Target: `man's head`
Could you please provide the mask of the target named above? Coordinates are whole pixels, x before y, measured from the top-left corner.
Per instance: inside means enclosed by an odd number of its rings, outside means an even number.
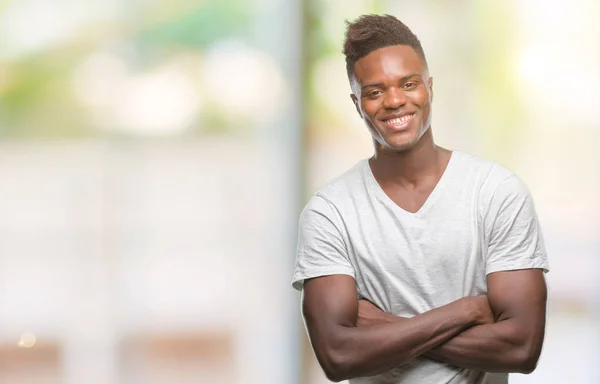
[[[401,152],[412,148],[429,129],[431,120],[432,80],[429,76],[426,59],[420,42],[407,26],[392,16],[364,15],[354,22],[348,24],[343,52],[346,57],[347,70],[353,92],[351,96],[359,114],[363,118],[380,149]]]

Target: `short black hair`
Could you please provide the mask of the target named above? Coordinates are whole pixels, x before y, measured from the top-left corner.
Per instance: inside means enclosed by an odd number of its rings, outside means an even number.
[[[401,45],[406,45],[412,47],[421,58],[427,69],[427,63],[421,43],[415,34],[403,23],[395,17],[390,15],[363,15],[353,22],[346,21],[347,26],[343,50],[346,60],[346,67],[348,76],[351,82],[354,74],[354,67],[356,62],[370,53],[378,49],[390,46]]]

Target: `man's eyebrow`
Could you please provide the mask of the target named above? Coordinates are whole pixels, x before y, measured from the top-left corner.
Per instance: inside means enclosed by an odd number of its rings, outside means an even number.
[[[418,73],[414,73],[410,74],[401,78],[399,82],[401,83],[406,81],[415,76],[422,77],[422,74]],[[382,83],[369,83],[362,86],[361,85],[361,90],[364,90],[365,88],[372,87],[382,87],[385,85]]]

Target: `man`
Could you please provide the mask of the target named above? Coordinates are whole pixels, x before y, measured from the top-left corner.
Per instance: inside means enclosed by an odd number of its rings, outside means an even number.
[[[546,253],[533,201],[526,187],[515,175],[498,164],[461,152],[444,149],[434,144],[430,122],[433,84],[421,44],[409,28],[392,16],[367,15],[348,25],[344,49],[354,105],[372,135],[375,148],[374,157],[362,161],[313,195],[300,217],[297,258],[292,285],[303,292],[303,313],[307,330],[317,358],[330,381],[348,380],[352,383],[506,383],[510,372],[530,373],[536,368],[544,337],[547,292],[544,274],[548,269]]]

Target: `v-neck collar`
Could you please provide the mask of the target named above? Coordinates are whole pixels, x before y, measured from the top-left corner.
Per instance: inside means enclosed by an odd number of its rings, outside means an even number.
[[[414,213],[406,210],[401,207],[390,198],[377,181],[373,173],[369,163],[369,159],[363,159],[363,167],[367,184],[370,192],[379,197],[386,205],[391,206],[392,209],[400,213],[400,214],[414,218],[421,218],[430,208],[434,203],[438,196],[445,187],[446,181],[449,177],[448,175],[453,171],[456,155],[456,151],[452,151],[450,157],[449,161],[443,173],[434,188],[420,208]]]

